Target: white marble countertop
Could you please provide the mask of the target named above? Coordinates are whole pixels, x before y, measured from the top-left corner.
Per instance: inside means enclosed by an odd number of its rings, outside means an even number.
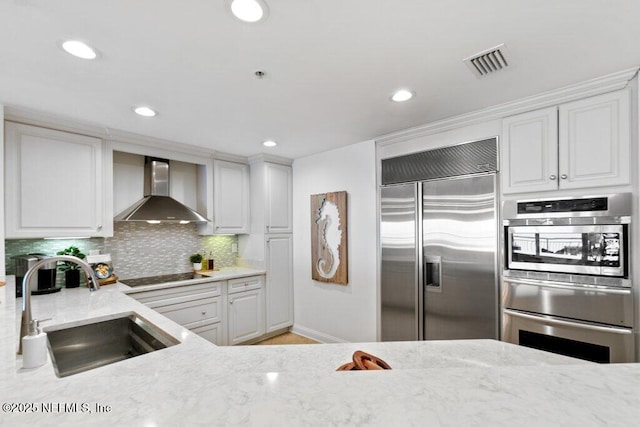
[[[9,277],[7,286],[0,287],[0,401],[5,405],[0,413],[0,425],[105,425],[150,426],[197,425],[561,425],[634,425],[640,418],[640,364],[599,365],[490,340],[273,346],[216,347],[124,294],[122,285],[109,285],[92,294],[85,288],[63,289],[60,293],[32,297],[34,318],[53,318],[44,324],[45,329],[134,311],[182,342],[172,347],[65,378],[56,377],[50,361],[40,368],[24,370],[16,353],[20,308],[14,297],[13,277]],[[363,350],[381,357],[394,368],[390,371],[335,372],[338,366],[348,361],[355,350]]]

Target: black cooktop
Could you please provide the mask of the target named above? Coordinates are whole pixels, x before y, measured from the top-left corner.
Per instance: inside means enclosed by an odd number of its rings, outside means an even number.
[[[173,282],[195,279],[204,277],[202,275],[190,272],[191,273],[183,273],[164,275],[145,277],[140,278],[124,279],[120,279],[120,282],[128,286],[133,287],[166,283]]]

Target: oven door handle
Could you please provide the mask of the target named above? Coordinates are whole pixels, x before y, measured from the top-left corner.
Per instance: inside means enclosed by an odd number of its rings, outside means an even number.
[[[622,289],[606,287],[595,285],[589,285],[560,282],[542,281],[536,280],[516,279],[507,277],[503,277],[504,281],[509,283],[529,285],[559,289],[572,290],[589,291],[602,292],[600,293],[619,295],[631,295],[631,289]]]
[[[543,323],[553,326],[565,326],[577,329],[583,329],[585,330],[619,334],[624,335],[629,335],[633,333],[631,329],[620,328],[612,326],[600,326],[582,323],[561,320],[548,317],[528,314],[504,308],[504,313],[511,316],[518,317]]]

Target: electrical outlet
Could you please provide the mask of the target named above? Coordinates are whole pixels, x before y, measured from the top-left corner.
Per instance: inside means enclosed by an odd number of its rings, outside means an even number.
[[[238,244],[236,243],[232,243],[231,248],[232,253],[238,253]]]

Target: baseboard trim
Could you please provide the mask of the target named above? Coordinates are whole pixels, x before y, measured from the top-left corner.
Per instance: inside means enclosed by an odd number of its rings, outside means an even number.
[[[291,330],[291,332],[316,341],[327,344],[330,343],[348,343],[350,342],[318,331],[298,325],[294,324]]]

